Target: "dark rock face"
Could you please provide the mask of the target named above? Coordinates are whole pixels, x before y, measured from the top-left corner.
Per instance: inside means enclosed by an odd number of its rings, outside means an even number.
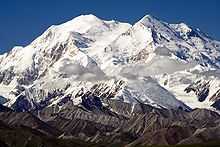
[[[6,85],[9,85],[14,78],[15,77],[15,73],[13,71],[14,67],[10,67],[10,68],[2,72],[0,72],[0,83],[2,83]]]
[[[216,101],[220,99],[220,89],[218,90],[210,97],[210,101]]]
[[[82,103],[81,103],[86,109],[90,110],[97,109],[101,109],[103,106],[100,98],[96,96],[92,95],[87,95],[89,96],[83,95],[82,98]]]
[[[0,105],[0,112],[6,112],[11,111],[13,110],[9,108],[4,106],[1,104]]]
[[[207,97],[209,93],[209,89],[203,89],[198,95],[198,100],[201,102],[203,102]]]
[[[0,104],[5,104],[3,103],[7,102],[7,99],[1,96],[0,97]]]
[[[198,101],[202,102],[205,101],[206,97],[207,98],[209,94],[209,89],[210,85],[208,80],[208,82],[204,81],[205,82],[199,81],[197,81],[197,82],[190,85],[184,90],[187,94],[188,93],[192,91],[197,95],[198,99]]]
[[[20,85],[29,85],[33,83],[33,81],[35,81],[38,77],[38,68],[37,70],[34,66],[34,63],[31,67],[26,69],[22,74],[18,76],[19,78],[17,80]]]
[[[18,112],[23,112],[28,111],[31,107],[32,109],[32,105],[31,103],[27,98],[26,100],[26,96],[22,95],[20,95],[16,100],[16,101],[12,106],[13,109]]]
[[[61,106],[70,101],[70,100],[72,96],[72,94],[68,94],[68,95],[61,99],[59,103],[58,101],[58,105]]]
[[[220,99],[218,99],[218,100],[214,102],[211,106],[217,109],[218,110],[220,110]]]

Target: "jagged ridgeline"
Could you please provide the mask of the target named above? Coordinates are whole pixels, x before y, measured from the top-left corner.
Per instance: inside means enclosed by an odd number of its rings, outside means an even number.
[[[65,146],[90,146],[105,145],[114,146],[130,146],[163,145],[216,143],[220,138],[219,129],[220,118],[219,114],[220,108],[220,81],[219,77],[220,59],[220,42],[213,39],[198,29],[189,26],[183,23],[177,24],[170,24],[148,15],[133,25],[124,22],[102,20],[93,15],[82,15],[61,25],[53,25],[26,47],[14,47],[11,51],[0,56],[0,133],[8,135],[0,135],[0,146],[20,146],[52,146],[56,145]],[[24,136],[20,139],[15,137]]]

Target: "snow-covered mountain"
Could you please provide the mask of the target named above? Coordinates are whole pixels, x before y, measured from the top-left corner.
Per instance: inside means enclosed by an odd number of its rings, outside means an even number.
[[[133,104],[140,103],[148,104],[158,108],[179,109],[190,110],[190,108],[209,108],[213,106],[220,109],[219,93],[220,85],[219,73],[220,63],[220,42],[209,37],[198,29],[195,29],[183,23],[177,24],[169,24],[151,16],[147,15],[133,25],[116,21],[108,21],[102,20],[93,15],[82,15],[63,24],[50,26],[45,32],[26,47],[14,47],[11,51],[0,56],[0,102],[7,106],[19,111],[34,110],[54,105],[61,106],[70,100],[76,105],[80,105],[85,104],[85,100],[91,97],[97,97],[104,105],[108,105],[108,99],[115,99]]]

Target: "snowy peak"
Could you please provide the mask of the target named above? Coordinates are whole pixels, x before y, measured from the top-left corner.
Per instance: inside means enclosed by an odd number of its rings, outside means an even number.
[[[174,27],[178,32],[186,34],[187,33],[191,32],[192,30],[189,26],[184,23],[179,23],[181,24],[174,24]]]
[[[155,17],[151,15],[146,15],[141,19],[139,21],[140,23],[147,24],[156,22],[160,22],[160,20]]]
[[[191,27],[184,23],[180,23],[178,24],[170,24],[170,25],[179,35],[181,37],[185,40],[189,40],[193,38],[193,37],[197,38],[196,37],[200,39],[205,41],[209,41],[210,38],[204,33],[201,32],[198,28],[196,29]]]
[[[202,72],[211,69],[218,69],[220,66],[220,53],[219,49],[220,43],[205,36],[200,32],[195,30],[183,23],[177,24],[169,24],[149,15],[144,16],[142,19],[133,25],[115,21],[109,21],[103,20],[93,15],[81,15],[63,24],[51,26],[40,36],[29,45],[25,47],[17,47],[7,54],[0,56],[0,94],[8,100],[5,105],[12,106],[16,103],[20,104],[20,100],[30,102],[30,106],[45,104],[45,106],[57,104],[64,99],[66,102],[66,97],[75,104],[79,104],[81,100],[81,96],[75,96],[83,90],[86,95],[91,92],[90,89],[97,84],[100,85],[96,96],[101,99],[104,97],[114,99],[118,99],[124,102],[133,103],[143,103],[162,108],[177,108],[190,109],[182,101],[179,97],[179,92],[176,86],[183,85],[186,87],[182,88],[180,96],[184,95],[181,93],[188,85],[183,84],[195,81],[196,76],[200,77],[202,75],[196,75],[193,71],[197,70],[194,66],[198,67],[198,72]],[[123,81],[122,87],[112,91],[112,88],[116,86],[117,81]],[[175,80],[181,78],[179,82]],[[55,91],[56,94],[50,95]],[[107,88],[102,85],[108,85]],[[60,94],[56,95],[58,90]],[[109,94],[110,90],[113,94]]]
[[[134,25],[141,24],[146,27],[151,29],[153,31],[158,31],[156,32],[160,33],[166,29],[167,29],[167,26],[165,26],[165,23],[154,17],[150,15],[147,15],[145,16]]]
[[[59,26],[59,27],[65,31],[75,31],[82,34],[87,32],[88,30],[94,26],[102,26],[106,24],[100,19],[95,16],[90,14],[91,15],[82,15],[77,17],[72,20],[65,23]]]
[[[102,22],[102,20],[97,17],[96,16],[92,14],[87,14],[89,15],[81,15],[77,17],[70,21],[68,21],[73,23],[76,22],[87,22],[85,21],[90,22]]]

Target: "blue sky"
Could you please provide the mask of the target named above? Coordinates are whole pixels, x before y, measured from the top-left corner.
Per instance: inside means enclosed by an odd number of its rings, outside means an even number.
[[[152,15],[164,21],[172,23],[184,22],[194,27],[198,27],[204,32],[220,41],[220,33],[219,29],[220,23],[220,0],[0,0],[0,53],[6,52],[16,45],[27,45],[49,27],[53,24],[57,24],[62,23],[82,14],[93,14],[104,19],[114,19],[131,23],[131,24],[137,21],[145,15],[148,14]]]

